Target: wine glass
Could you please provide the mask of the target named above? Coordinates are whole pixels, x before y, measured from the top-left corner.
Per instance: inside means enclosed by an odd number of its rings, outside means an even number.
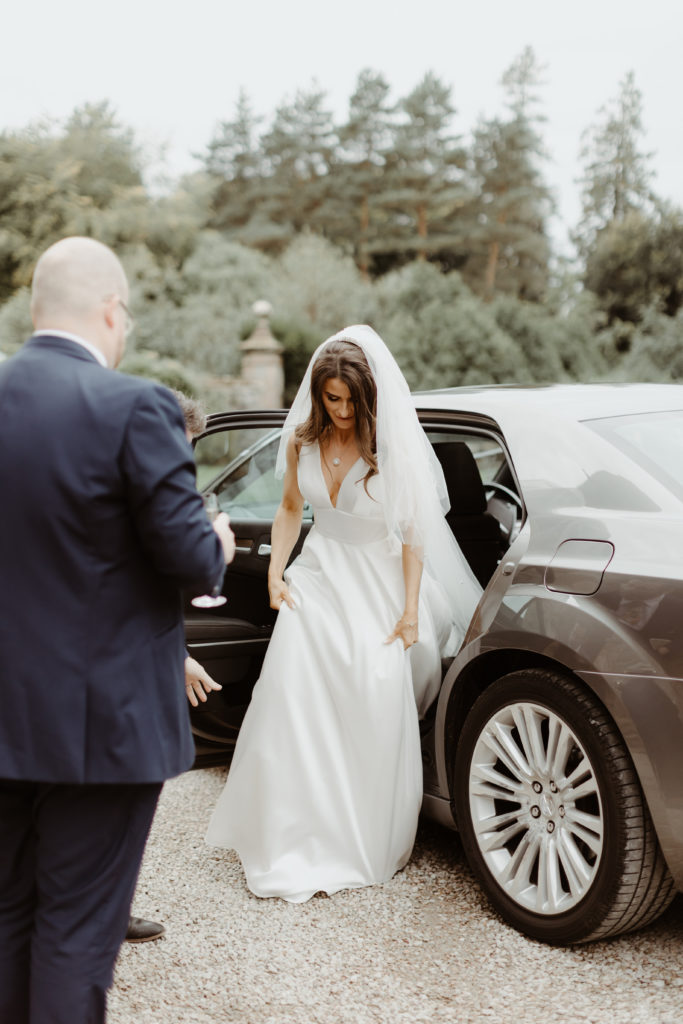
[[[194,597],[190,600],[192,605],[199,608],[211,608],[220,606],[226,603],[227,598],[219,592],[211,595],[206,594]],[[208,492],[203,497],[205,510],[210,522],[214,522],[220,511],[217,495],[213,492]]]

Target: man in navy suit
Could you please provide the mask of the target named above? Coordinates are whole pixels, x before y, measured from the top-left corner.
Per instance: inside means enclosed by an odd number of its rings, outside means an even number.
[[[122,267],[109,249],[90,239],[70,238],[53,245],[38,261],[33,282],[32,314],[36,331],[20,352],[0,366],[0,506],[0,1021],[4,1024],[100,1024],[105,1018],[106,996],[119,946],[124,937],[137,874],[162,782],[190,767],[194,756],[185,692],[181,587],[197,594],[221,588],[225,562],[234,554],[234,539],[224,515],[211,528],[195,486],[194,464],[177,401],[167,389],[148,381],[112,372],[124,351],[129,290]]]

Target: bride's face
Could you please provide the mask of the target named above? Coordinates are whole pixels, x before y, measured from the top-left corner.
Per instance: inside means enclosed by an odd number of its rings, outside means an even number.
[[[337,378],[330,378],[323,384],[322,395],[322,401],[333,425],[340,430],[354,429],[356,420],[355,409],[348,386],[341,380]]]

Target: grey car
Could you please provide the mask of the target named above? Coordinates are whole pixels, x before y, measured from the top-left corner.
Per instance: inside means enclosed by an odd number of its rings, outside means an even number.
[[[585,942],[643,927],[663,912],[683,883],[683,385],[573,386],[450,389],[414,395],[420,419],[444,469],[451,501],[448,522],[485,591],[459,653],[445,664],[442,689],[421,725],[424,769],[424,814],[459,832],[468,861],[494,906],[507,921],[531,937],[555,944]],[[229,759],[275,621],[265,591],[271,526],[282,488],[273,471],[283,411],[259,411],[213,416],[195,448],[200,488],[216,491],[237,535],[238,554],[225,579],[226,606],[213,612],[187,608],[187,646],[225,686],[193,714],[198,766]],[[301,542],[312,523],[311,509],[305,508]]]

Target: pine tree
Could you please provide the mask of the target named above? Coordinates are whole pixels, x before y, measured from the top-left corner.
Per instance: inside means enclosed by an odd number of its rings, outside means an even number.
[[[629,72],[620,85],[619,96],[600,109],[598,121],[584,132],[580,154],[584,164],[584,173],[580,181],[582,188],[582,216],[573,238],[582,257],[586,259],[594,245],[598,234],[614,221],[622,221],[631,211],[640,210],[647,213],[657,204],[651,188],[653,173],[650,167],[651,153],[643,152],[641,148],[644,131],[642,120],[642,95],[636,86],[633,72]]]
[[[350,98],[348,120],[339,128],[340,152],[331,169],[333,187],[334,205],[328,200],[325,211],[325,233],[339,244],[350,243],[363,277],[368,278],[371,261],[369,247],[372,242],[377,242],[378,226],[381,222],[378,214],[377,199],[383,189],[386,153],[391,141],[391,124],[392,110],[388,103],[389,86],[381,74],[365,69],[359,75],[354,92]]]
[[[205,168],[209,174],[227,181],[246,181],[262,172],[262,163],[256,134],[257,128],[262,119],[254,114],[247,92],[241,88],[237,101],[234,120],[220,122],[216,134],[209,143],[204,160]]]
[[[450,127],[455,110],[451,103],[449,88],[430,71],[411,93],[398,103],[397,112],[401,119],[394,128],[392,145],[386,154],[386,186],[381,197],[381,205],[388,216],[383,239],[373,247],[391,267],[415,256],[421,259],[443,257],[450,261],[462,238],[456,215],[466,199],[463,178],[464,152],[457,137],[451,134]]]
[[[104,209],[126,190],[140,188],[142,184],[142,158],[131,129],[121,125],[109,103],[105,101],[97,104],[87,104],[74,110],[66,122],[58,144],[60,158],[78,163],[74,181],[80,194],[88,196],[96,207]]]
[[[471,159],[474,199],[467,210],[470,257],[462,273],[474,289],[490,300],[498,291],[534,301],[541,299],[547,286],[550,251],[546,230],[547,219],[552,210],[552,199],[539,165],[545,153],[538,125],[543,119],[535,110],[542,71],[531,48],[527,47],[504,74],[501,81],[506,94],[507,117],[480,121],[474,133]]]
[[[209,225],[238,238],[253,212],[252,195],[258,188],[259,179],[264,175],[263,157],[257,135],[258,127],[262,119],[254,114],[248,95],[242,88],[239,94],[233,120],[220,123],[214,136],[209,143],[203,161],[206,171],[216,182],[211,204],[212,210]]]
[[[322,220],[320,209],[329,193],[330,183],[329,173],[338,142],[331,112],[325,108],[325,93],[314,83],[309,90],[298,91],[293,102],[279,107],[271,127],[261,140],[266,174],[260,179],[260,193],[255,197],[260,209],[258,215],[281,227],[289,239],[305,229],[320,230]]]

